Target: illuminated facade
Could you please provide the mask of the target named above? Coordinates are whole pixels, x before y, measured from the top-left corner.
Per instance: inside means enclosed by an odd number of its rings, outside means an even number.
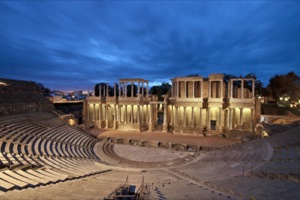
[[[156,95],[149,95],[148,81],[141,79],[120,79],[118,84],[114,83],[114,96],[108,96],[108,86],[99,89],[99,96],[88,97],[85,101],[83,114],[84,122],[86,127],[94,126],[100,128],[126,130],[147,131],[151,132],[155,131],[170,132],[177,134],[193,134],[197,135],[210,134],[219,134],[227,130],[252,131],[260,112],[255,99],[255,79],[247,78],[232,79],[225,81],[222,74],[212,74],[207,79],[200,76],[184,77],[178,77],[171,79],[172,83],[172,88],[164,97],[164,101],[158,101]]]

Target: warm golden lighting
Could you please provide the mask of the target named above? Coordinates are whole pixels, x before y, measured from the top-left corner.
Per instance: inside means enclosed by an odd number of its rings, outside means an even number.
[[[283,97],[280,97],[280,101],[284,100],[283,99]]]
[[[286,96],[284,100],[287,101],[288,99]]]
[[[71,126],[74,126],[76,124],[74,119],[69,119],[68,122]]]
[[[0,85],[7,86],[7,83],[3,82],[0,82]]]

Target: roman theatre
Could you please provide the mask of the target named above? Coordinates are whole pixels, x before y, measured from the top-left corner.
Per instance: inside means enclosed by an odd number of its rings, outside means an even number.
[[[287,124],[275,124],[275,120],[260,124],[260,101],[255,95],[255,79],[226,79],[220,74],[213,74],[208,77],[193,76],[189,77],[178,77],[171,79],[172,85],[171,89],[161,97],[150,93],[148,81],[141,78],[121,79],[113,87],[103,84],[82,102],[83,124],[68,123],[76,118],[70,114],[65,114],[55,109],[54,104],[44,97],[40,87],[33,82],[16,80],[0,79],[0,199],[6,200],[27,199],[169,199],[299,199],[300,156],[299,117],[291,116],[286,117]]]

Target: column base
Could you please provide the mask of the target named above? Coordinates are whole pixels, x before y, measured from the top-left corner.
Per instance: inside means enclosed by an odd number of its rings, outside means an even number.
[[[162,132],[168,132],[168,125],[163,125],[163,129]]]
[[[149,124],[148,132],[153,132],[153,125],[151,124]]]
[[[106,128],[108,128],[108,123],[109,125],[108,120],[106,120],[105,127]]]
[[[117,129],[117,122],[115,120],[113,124],[113,129]]]

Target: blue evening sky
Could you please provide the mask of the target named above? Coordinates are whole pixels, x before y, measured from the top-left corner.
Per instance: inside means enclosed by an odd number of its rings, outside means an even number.
[[[152,85],[177,76],[184,76],[192,74],[198,74],[205,77],[212,73],[227,73],[237,75],[244,75],[254,72],[266,87],[270,78],[276,74],[285,74],[292,70],[300,76],[300,1],[0,1],[0,77],[4,78],[36,81],[43,84],[51,89],[70,90],[86,90],[93,87],[96,82],[117,82],[119,78],[143,78],[149,80]]]

